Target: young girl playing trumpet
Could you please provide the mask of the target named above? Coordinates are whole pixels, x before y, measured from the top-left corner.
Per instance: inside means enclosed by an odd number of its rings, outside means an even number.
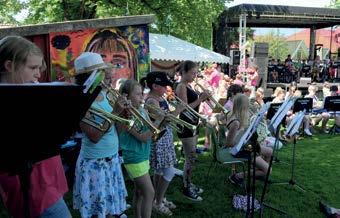
[[[155,212],[169,216],[173,215],[171,209],[175,209],[176,205],[169,201],[168,202],[164,196],[168,186],[175,174],[174,166],[176,162],[176,155],[174,146],[172,129],[169,125],[165,125],[166,132],[162,137],[152,144],[151,151],[151,166],[154,171],[154,177],[155,199],[153,209]],[[163,97],[167,91],[167,87],[172,85],[165,72],[149,72],[146,77],[141,80],[142,85],[145,81],[147,86],[150,90],[145,102],[145,107],[147,108],[152,120],[157,119],[153,115],[159,112],[169,113],[169,106],[167,102]],[[172,111],[172,115],[177,116],[182,109],[179,105],[173,113]]]

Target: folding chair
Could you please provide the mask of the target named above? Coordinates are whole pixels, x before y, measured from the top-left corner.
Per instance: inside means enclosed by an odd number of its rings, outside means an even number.
[[[217,131],[213,131],[216,129],[210,129],[209,134],[211,146],[212,161],[209,168],[207,175],[207,178],[209,178],[209,174],[213,163],[216,168],[217,163],[224,164],[222,165],[229,164],[234,165],[239,164],[242,166],[243,172],[245,176],[245,163],[249,160],[246,158],[236,158],[232,156],[227,148],[223,148],[225,140],[226,140],[225,135],[224,127],[220,126],[218,126]]]

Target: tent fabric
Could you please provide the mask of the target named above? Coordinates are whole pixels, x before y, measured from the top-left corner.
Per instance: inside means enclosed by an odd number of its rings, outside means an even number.
[[[151,33],[149,34],[150,48],[150,52],[151,60],[179,61],[190,60],[196,62],[221,63],[230,63],[230,58],[228,57],[193,44],[170,35],[155,34]]]

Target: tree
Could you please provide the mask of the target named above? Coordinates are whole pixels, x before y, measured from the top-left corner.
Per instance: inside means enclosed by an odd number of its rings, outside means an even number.
[[[269,44],[269,48],[268,55],[274,58],[284,60],[287,56],[289,54],[288,45],[283,35],[279,34],[280,33],[276,34],[272,31],[265,35],[257,36],[256,36],[254,40],[256,42],[264,42]]]
[[[230,0],[170,0],[82,0],[28,0],[28,9],[29,13],[27,18],[24,23],[28,24],[58,22],[63,21],[84,19],[99,18],[128,15],[155,14],[155,21],[151,26],[151,32],[166,34],[170,34],[193,43],[207,48],[211,48],[211,42],[212,24],[225,7],[225,2]]]
[[[4,0],[0,0],[0,6],[1,4],[0,11],[0,24],[18,24],[18,22],[15,18],[15,15],[17,15],[19,11],[20,11],[25,8],[26,4],[23,2],[19,0],[10,0],[12,1]]]
[[[340,0],[333,0],[330,2],[330,6],[336,8],[340,8]]]

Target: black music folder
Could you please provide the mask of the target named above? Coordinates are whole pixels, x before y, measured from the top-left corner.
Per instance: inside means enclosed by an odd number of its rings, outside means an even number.
[[[83,86],[72,84],[58,83],[24,84],[0,84],[0,93],[1,105],[0,109],[1,123],[1,133],[0,172],[15,172],[20,165],[29,163],[34,163],[54,156],[58,154],[60,150],[60,145],[66,142],[79,127],[79,123],[92,103],[102,88],[98,87],[92,94],[83,94]]]
[[[329,112],[336,112],[340,111],[340,96],[327,96],[324,100],[324,109],[328,111]]]
[[[297,98],[295,101],[294,105],[293,106],[293,112],[295,113],[301,111],[305,111],[305,113],[311,113],[313,109],[313,99],[311,98]]]

